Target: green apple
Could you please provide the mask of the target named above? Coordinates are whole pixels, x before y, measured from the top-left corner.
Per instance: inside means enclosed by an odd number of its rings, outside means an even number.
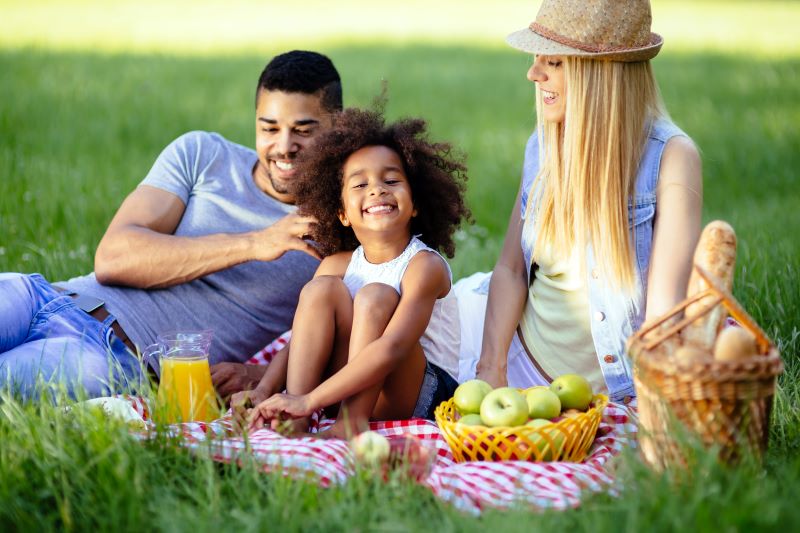
[[[538,429],[538,428],[546,426],[551,424],[552,422],[549,420],[540,418],[536,418],[528,421],[525,425],[528,426],[533,427]]]
[[[357,460],[362,463],[370,465],[378,465],[388,461],[390,450],[390,443],[386,437],[374,431],[366,431],[354,437],[351,443],[352,448]]]
[[[593,397],[593,392],[590,384],[584,377],[577,374],[566,374],[557,378],[551,383],[550,388],[559,398],[563,409],[577,409],[585,412]]]
[[[549,439],[542,436],[536,444],[538,449],[543,452],[542,455],[543,460],[548,461],[555,460],[562,453],[565,443],[565,435],[560,431],[553,429],[546,432]]]
[[[463,416],[455,422],[469,426],[483,426],[485,425],[482,420],[479,414],[475,413],[471,413]]]
[[[493,389],[487,382],[477,379],[472,379],[458,386],[455,391],[453,399],[456,408],[461,415],[476,414],[480,412],[481,403],[486,395]]]
[[[538,386],[534,386],[527,389],[526,392],[529,392],[533,390],[544,389],[549,389],[549,385],[540,385]]]
[[[561,411],[561,403],[558,396],[547,387],[539,388],[537,387],[526,392],[526,400],[528,407],[528,414],[531,419],[551,419],[557,417]]]
[[[509,387],[503,387],[491,391],[485,397],[481,403],[480,408],[480,417],[486,425],[494,427],[503,426],[519,426],[525,424],[528,419],[528,406],[524,396],[520,392],[513,388]]]
[[[541,419],[533,419],[525,425],[542,430],[531,435],[530,439],[540,452],[540,456],[543,461],[552,461],[561,451],[565,442],[565,436],[562,432],[555,429],[544,429],[553,425],[549,420]]]

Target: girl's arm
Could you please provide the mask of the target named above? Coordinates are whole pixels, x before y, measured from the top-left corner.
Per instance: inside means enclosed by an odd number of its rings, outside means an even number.
[[[701,231],[702,199],[703,193],[701,160],[697,149],[691,140],[685,137],[673,137],[666,145],[662,158],[659,179],[653,241],[650,263],[646,308],[646,320],[650,320],[665,313],[686,297],[687,286],[691,271],[693,256]]]
[[[402,280],[402,294],[396,309],[382,336],[371,343],[355,356],[338,372],[329,378],[308,394],[303,396],[276,395],[261,403],[251,416],[251,420],[262,419],[267,420],[274,419],[283,414],[293,417],[307,416],[317,409],[337,403],[383,381],[418,342],[428,325],[436,300],[447,294],[450,288],[450,281],[447,269],[441,258],[431,253],[421,252],[411,260]]]
[[[507,353],[518,323],[522,315],[527,297],[527,271],[520,243],[523,223],[520,217],[521,201],[521,194],[518,193],[510,218],[501,254],[492,273],[485,318],[481,354],[477,369],[477,377],[486,381],[494,387],[505,386],[507,382]]]
[[[340,252],[326,257],[322,260],[315,273],[314,278],[327,275],[343,278],[345,274],[353,252],[351,250],[346,252]]]

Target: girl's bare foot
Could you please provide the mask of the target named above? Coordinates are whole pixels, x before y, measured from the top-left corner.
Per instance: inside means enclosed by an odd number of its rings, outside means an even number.
[[[280,434],[286,436],[307,436],[310,422],[309,417],[303,417],[301,418],[291,419],[279,421],[274,430]]]
[[[369,429],[368,423],[365,420],[362,424],[346,423],[341,420],[337,420],[331,427],[324,431],[316,435],[320,438],[329,439],[338,439],[349,440],[360,433]]]

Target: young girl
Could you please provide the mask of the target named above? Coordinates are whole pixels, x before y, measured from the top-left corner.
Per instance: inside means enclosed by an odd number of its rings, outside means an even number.
[[[616,401],[625,401],[634,395],[631,367],[625,352],[625,341],[645,320],[665,312],[685,297],[693,252],[700,233],[702,186],[700,158],[692,141],[671,122],[664,109],[650,63],[664,40],[650,31],[651,14],[648,0],[544,0],[534,23],[508,37],[509,44],[536,56],[526,76],[536,85],[538,125],[526,148],[522,182],[506,235],[504,246],[491,279],[477,376],[497,386],[507,383],[521,387],[545,383],[563,373],[580,373]]]
[[[286,374],[286,394],[275,394],[256,406],[248,418],[253,428],[291,418],[294,431],[307,430],[309,415],[318,409],[339,404],[338,419],[327,435],[341,438],[364,428],[368,419],[433,418],[433,408],[453,394],[456,384],[460,335],[457,306],[451,290],[452,272],[439,250],[451,257],[454,251],[453,234],[461,220],[470,216],[463,199],[466,167],[450,157],[450,145],[430,143],[425,137],[425,121],[405,120],[386,126],[379,113],[350,109],[338,116],[334,129],[320,137],[308,156],[294,191],[301,211],[318,219],[313,236],[324,258],[315,275],[301,293],[293,327]]]

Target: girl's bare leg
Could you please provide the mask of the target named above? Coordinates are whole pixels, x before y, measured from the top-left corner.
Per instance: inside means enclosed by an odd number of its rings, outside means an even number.
[[[291,394],[305,394],[311,391],[322,382],[323,378],[336,372],[347,362],[350,334],[353,318],[353,303],[348,290],[340,278],[332,276],[320,276],[310,281],[302,290],[294,320],[287,370],[286,391]],[[291,432],[308,430],[309,418],[300,418],[292,421],[287,430]]]
[[[326,433],[327,437],[346,438],[366,429],[369,418],[388,419],[407,418],[411,416],[415,407],[425,370],[425,358],[421,346],[417,342],[414,347],[391,372],[384,381],[360,392],[342,403],[342,407],[336,422]],[[374,283],[365,286],[357,293],[353,305],[352,330],[350,337],[349,360],[355,359],[364,347],[381,336],[392,317],[399,301],[399,296],[393,288],[384,284]]]

